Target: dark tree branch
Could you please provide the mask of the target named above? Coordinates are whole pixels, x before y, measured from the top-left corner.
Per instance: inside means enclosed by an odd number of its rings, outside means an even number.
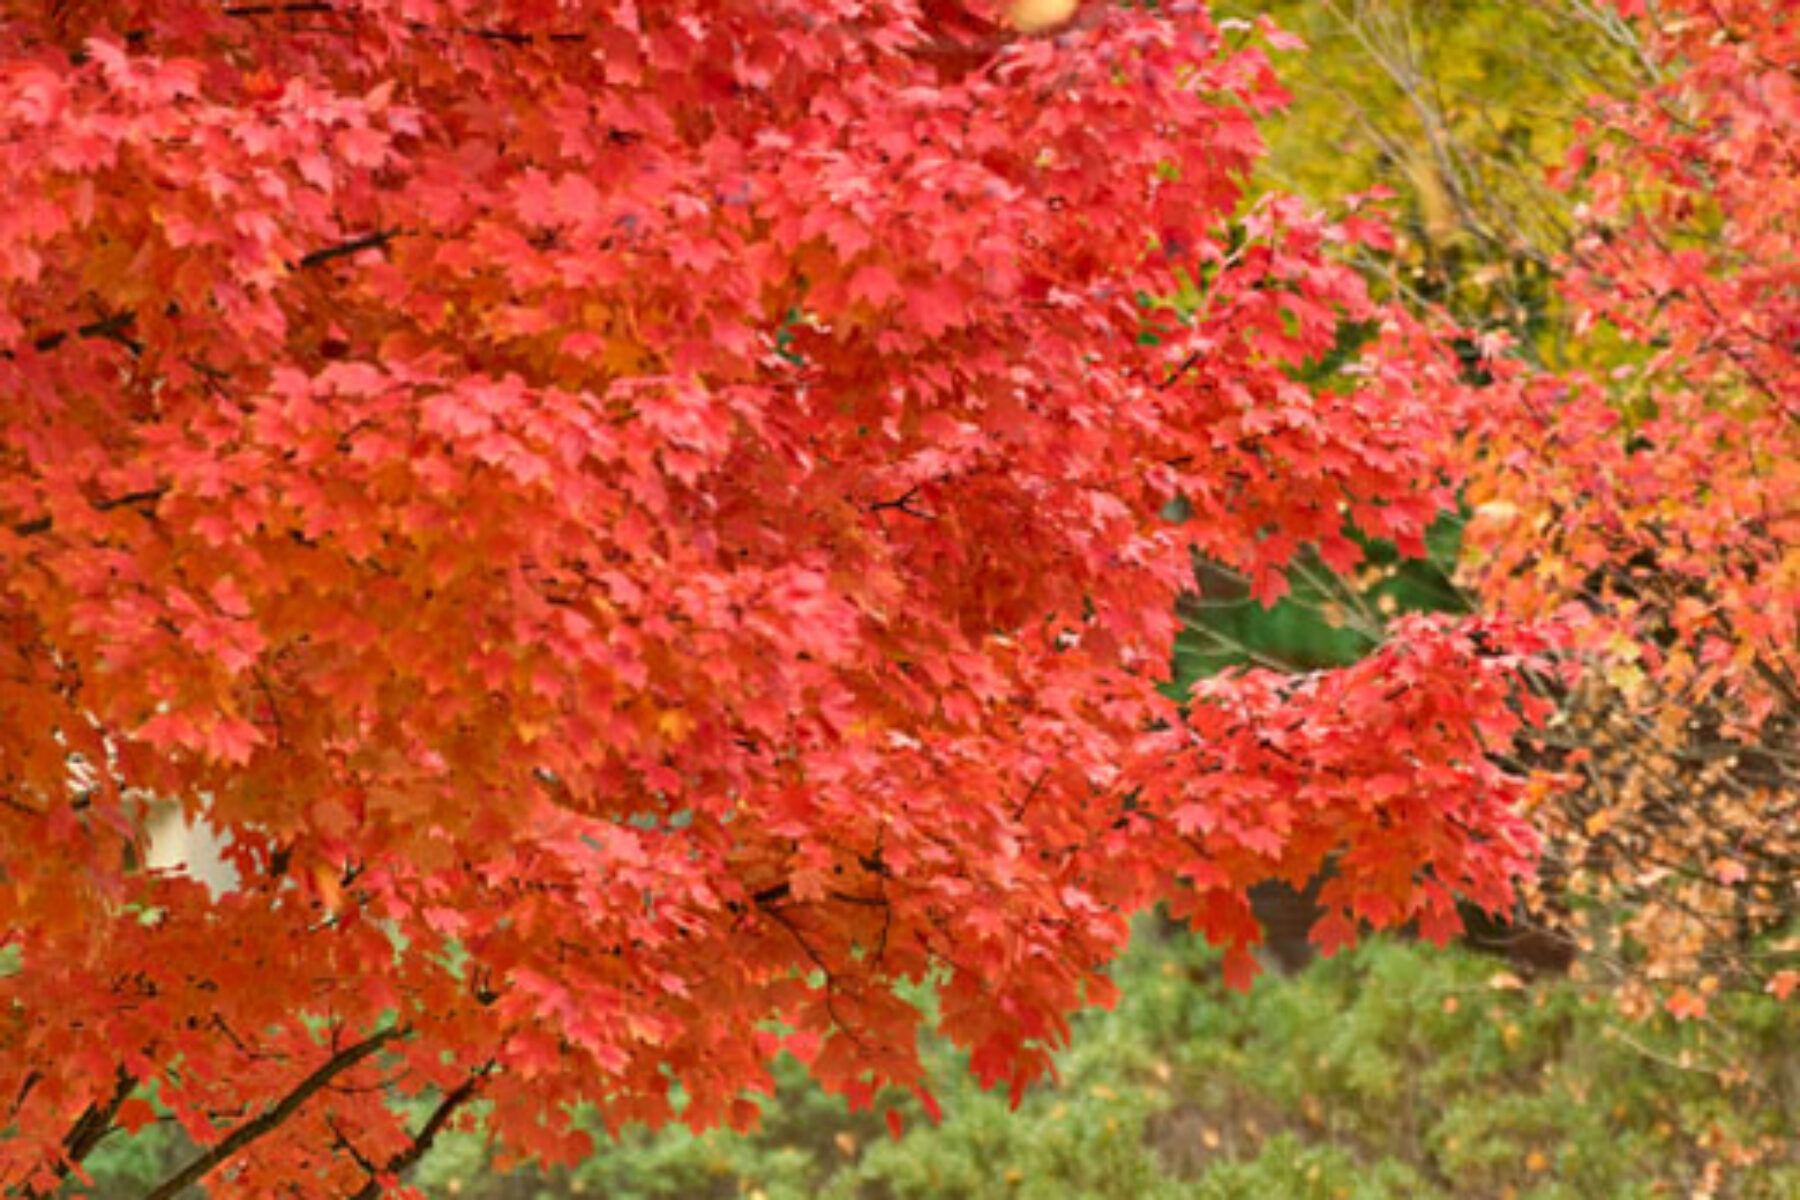
[[[578,32],[552,32],[537,34],[488,27],[466,26],[438,27],[420,22],[407,22],[408,26],[414,33],[443,35],[452,34],[518,46],[532,45],[538,42],[555,43],[579,43],[587,40],[587,34]],[[345,12],[337,4],[316,0],[290,0],[286,2],[233,5],[221,10],[226,17],[247,18],[297,16],[341,16],[353,20],[361,15],[353,11]]]
[[[25,1076],[12,1107],[12,1114],[16,1116],[35,1087],[43,1078],[42,1072],[35,1070],[31,1070]],[[35,811],[15,804],[16,807],[32,816],[39,816]],[[1,796],[0,799],[9,799]]]
[[[931,514],[915,508],[913,504],[921,489],[919,485],[915,484],[899,497],[890,500],[873,502],[866,506],[866,511],[873,514],[888,510],[894,510],[917,519],[926,520],[934,519]]]
[[[114,1090],[105,1100],[92,1103],[78,1117],[63,1138],[63,1159],[53,1169],[59,1183],[114,1129],[114,1120],[120,1108],[136,1087],[138,1081],[122,1067],[117,1070]],[[25,1193],[32,1200],[52,1194],[31,1189]]]
[[[400,234],[398,229],[389,229],[372,233],[308,253],[301,258],[298,265],[302,269],[314,268],[328,263],[336,259],[355,255],[365,250],[384,247]]]
[[[80,338],[99,338],[114,341],[123,346],[135,356],[142,353],[144,346],[125,332],[136,322],[136,311],[127,310],[80,326],[72,330],[63,330],[41,336],[33,342],[34,349],[42,353],[61,347],[72,336]],[[364,235],[307,253],[297,262],[298,269],[315,268],[340,258],[351,256],[366,250],[385,246],[401,234],[399,229],[387,229]],[[12,357],[11,351],[0,351],[0,356]]]
[[[267,3],[229,6],[221,10],[225,16],[239,18],[285,15],[310,15],[331,13],[336,11],[335,5],[317,0],[298,0],[290,3]]]
[[[417,31],[434,33],[449,32],[479,39],[519,46],[531,45],[541,41],[548,43],[578,43],[586,40],[586,34],[571,32],[552,32],[541,34],[530,34],[500,29],[459,26],[444,30],[423,26],[414,26]]]
[[[761,908],[767,908],[786,902],[792,898],[791,885],[785,881],[751,894],[751,902]],[[831,888],[824,893],[827,899],[848,904],[867,907],[886,907],[889,903],[886,897],[881,895],[870,896],[857,894]]]
[[[370,1057],[388,1043],[406,1037],[410,1031],[404,1027],[394,1027],[377,1032],[366,1039],[340,1050],[262,1114],[240,1125],[216,1145],[196,1158],[145,1196],[143,1200],[172,1200],[240,1151],[278,1128],[290,1118],[313,1096],[337,1077]]]
[[[125,331],[136,321],[135,311],[128,310],[109,317],[80,326],[72,331],[65,330],[39,337],[33,344],[35,351],[44,352],[55,349],[67,340],[71,335],[83,338],[103,338],[120,342],[135,354],[141,352],[143,346],[125,335]]]
[[[364,1154],[359,1149],[338,1124],[334,1116],[327,1115],[325,1119],[326,1124],[333,1134],[335,1144],[351,1157],[364,1172],[372,1177],[380,1174],[381,1168]]]
[[[449,1092],[445,1094],[406,1148],[389,1159],[382,1173],[370,1172],[371,1177],[349,1200],[379,1200],[383,1190],[382,1178],[397,1176],[417,1163],[431,1148],[439,1135],[459,1108],[474,1098],[496,1064],[490,1061]]]
[[[102,513],[125,507],[135,507],[151,505],[168,491],[167,487],[160,486],[93,502],[91,507]],[[31,536],[49,532],[53,527],[53,518],[47,516],[16,523],[12,527],[13,532],[20,536]]]
[[[1176,366],[1169,373],[1161,382],[1156,385],[1156,390],[1165,391],[1174,385],[1184,374],[1198,363],[1201,356],[1199,351],[1194,351],[1189,354]]]

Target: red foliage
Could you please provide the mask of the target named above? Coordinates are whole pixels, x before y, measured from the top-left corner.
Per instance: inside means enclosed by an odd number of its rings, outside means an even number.
[[[1517,379],[1519,402],[1488,405],[1471,441],[1478,519],[1469,527],[1477,579],[1492,602],[1518,616],[1560,615],[1595,668],[1556,729],[1554,759],[1578,785],[1541,811],[1560,883],[1631,910],[1622,932],[1650,955],[1638,978],[1686,980],[1708,993],[1727,979],[1788,991],[1752,939],[1800,916],[1800,757],[1800,324],[1800,25],[1788,0],[1663,0],[1652,15],[1628,2],[1659,85],[1601,109],[1568,173],[1588,201],[1565,285],[1582,333],[1608,332],[1618,363],[1606,378]],[[1704,1004],[1693,991],[1676,991],[1671,1010],[1691,1014]]]
[[[1370,222],[1334,226],[1279,198],[1243,208],[1258,115],[1281,99],[1260,52],[1230,48],[1195,5],[1093,6],[1051,37],[1018,36],[991,3],[947,29],[938,5],[894,0],[363,0],[262,4],[140,0],[9,8],[0,31],[0,793],[0,919],[19,966],[0,980],[0,1178],[40,1191],[149,1095],[206,1145],[209,1195],[374,1194],[475,1094],[512,1151],[560,1158],[584,1151],[567,1106],[585,1100],[612,1126],[681,1120],[743,1124],[782,1046],[859,1105],[887,1085],[924,1089],[902,980],[939,980],[942,1027],[1015,1092],[1046,1069],[1072,1009],[1101,997],[1130,912],[1167,898],[1249,967],[1249,884],[1309,877],[1334,852],[1332,944],[1361,921],[1453,927],[1452,893],[1499,907],[1532,848],[1487,748],[1511,737],[1509,637],[1497,629],[1414,624],[1358,669],[1292,681],[1251,674],[1212,682],[1186,716],[1155,693],[1192,547],[1253,575],[1266,595],[1302,544],[1353,563],[1345,522],[1412,548],[1450,493],[1436,447],[1462,406],[1453,366],[1331,255]],[[240,885],[216,899],[188,878],[140,868],[147,797],[171,798],[227,833]],[[1350,321],[1386,323],[1342,391],[1312,391],[1294,377]],[[1139,295],[1172,292],[1177,267],[1206,283],[1193,325],[1145,340]],[[409,1130],[384,1097],[431,1094],[439,1115]],[[947,68],[936,48],[987,30],[978,58]],[[1158,515],[1180,493],[1197,515],[1178,527]]]

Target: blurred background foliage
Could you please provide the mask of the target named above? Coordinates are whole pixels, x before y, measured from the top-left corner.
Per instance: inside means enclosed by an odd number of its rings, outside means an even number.
[[[848,1114],[784,1058],[757,1133],[630,1130],[575,1169],[502,1169],[476,1129],[447,1135],[411,1180],[430,1197],[505,1200],[603,1196],[612,1200],[872,1200],[1093,1198],[1235,1200],[1562,1200],[1680,1196],[1786,1200],[1800,1195],[1800,1021],[1793,1003],[1754,993],[1719,995],[1703,1018],[1682,1021],[1655,1009],[1627,1019],[1593,972],[1540,975],[1462,946],[1443,953],[1392,937],[1260,982],[1245,996],[1224,989],[1214,954],[1189,934],[1146,920],[1116,973],[1124,996],[1116,1010],[1083,1015],[1057,1085],[1034,1088],[1017,1112],[975,1086],[950,1046],[930,1046],[945,1115],[935,1127],[903,1096],[907,1132],[892,1139],[879,1113]],[[1275,51],[1295,100],[1266,130],[1271,147],[1263,181],[1329,206],[1352,194],[1385,187],[1399,237],[1393,253],[1362,262],[1375,285],[1420,307],[1440,307],[1471,331],[1507,330],[1526,359],[1554,367],[1606,367],[1628,352],[1600,330],[1573,343],[1555,293],[1555,268],[1576,220],[1573,197],[1551,185],[1591,96],[1629,94],[1658,73],[1604,0],[1224,0],[1220,15],[1249,21],[1265,11],[1309,49]],[[1172,694],[1215,671],[1245,666],[1308,671],[1355,661],[1380,641],[1386,621],[1399,612],[1470,607],[1454,583],[1462,519],[1451,513],[1431,532],[1428,560],[1406,561],[1378,542],[1353,578],[1302,559],[1285,600],[1265,610],[1230,573],[1200,562],[1172,663]],[[187,1151],[168,1124],[108,1144],[90,1163],[98,1197],[138,1197]],[[1320,363],[1317,381],[1329,385],[1336,364]],[[1180,313],[1179,296],[1153,303]]]
[[[1249,21],[1264,13],[1305,43],[1305,50],[1277,52],[1277,64],[1294,98],[1288,110],[1263,125],[1271,149],[1264,165],[1264,182],[1327,206],[1375,188],[1388,189],[1397,238],[1394,254],[1363,264],[1384,289],[1419,306],[1444,308],[1472,330],[1508,329],[1528,357],[1555,366],[1566,365],[1574,353],[1555,295],[1556,264],[1575,228],[1577,198],[1551,184],[1551,173],[1564,164],[1593,98],[1629,94],[1658,73],[1642,54],[1634,31],[1605,0],[1224,0],[1213,7],[1223,17]],[[1584,337],[1580,354],[1611,353],[1613,348]]]
[[[1246,995],[1225,989],[1215,954],[1189,935],[1147,920],[1116,971],[1124,996],[1115,1010],[1081,1016],[1057,1086],[1036,1087],[1012,1113],[1003,1095],[981,1092],[952,1048],[932,1043],[944,1119],[933,1127],[908,1098],[894,1098],[909,1120],[897,1141],[877,1114],[852,1114],[808,1085],[798,1065],[784,1058],[755,1134],[632,1131],[575,1169],[498,1171],[475,1131],[446,1137],[412,1180],[430,1196],[480,1200],[812,1200],[1060,1200],[1074,1196],[1108,1200],[1594,1200],[1706,1195],[1785,1200],[1800,1194],[1792,1131],[1800,1125],[1800,1048],[1788,1006],[1767,997],[1733,997],[1703,1023],[1659,1019],[1622,1028],[1605,996],[1563,979],[1528,984],[1495,958],[1390,940],[1373,942],[1291,976],[1267,975]],[[155,1127],[93,1160],[102,1197],[141,1197],[173,1144]]]

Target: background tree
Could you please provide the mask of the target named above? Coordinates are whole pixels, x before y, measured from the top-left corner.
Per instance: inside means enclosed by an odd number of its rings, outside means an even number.
[[[1553,758],[1575,781],[1535,811],[1551,839],[1555,886],[1605,902],[1584,937],[1589,947],[1648,955],[1626,999],[1640,1009],[1658,993],[1674,1011],[1695,1016],[1723,983],[1752,983],[1784,996],[1800,985],[1800,944],[1765,937],[1791,927],[1800,903],[1800,759],[1794,754],[1800,718],[1800,310],[1800,183],[1796,116],[1800,116],[1800,38],[1785,4],[1744,1],[1629,6],[1658,85],[1599,108],[1566,177],[1584,201],[1565,286],[1579,332],[1621,346],[1616,368],[1602,378],[1514,379],[1520,402],[1487,409],[1494,418],[1474,427],[1470,579],[1491,602],[1516,613],[1558,614],[1596,664],[1549,737]]]
[[[1654,80],[1654,70],[1630,21],[1609,4],[1580,0],[1525,0],[1511,5],[1468,0],[1273,0],[1267,4],[1224,4],[1220,9],[1244,16],[1265,9],[1305,46],[1277,60],[1294,103],[1269,126],[1272,149],[1260,172],[1271,185],[1327,202],[1378,187],[1392,192],[1397,213],[1395,246],[1363,263],[1384,289],[1418,307],[1445,310],[1472,329],[1503,328],[1516,337],[1516,351],[1555,368],[1595,352],[1585,339],[1573,339],[1558,287],[1558,260],[1569,250],[1578,198],[1552,185],[1548,174],[1575,146],[1583,116],[1597,97],[1626,95]]]
[[[599,1125],[752,1123],[778,1047],[859,1107],[893,1084],[928,1099],[911,986],[936,983],[935,1025],[1016,1098],[1066,1039],[1070,1010],[1103,999],[1129,913],[1160,899],[1225,947],[1228,978],[1250,973],[1248,885],[1336,864],[1317,941],[1335,948],[1364,921],[1452,931],[1455,895],[1502,908],[1534,842],[1513,809],[1521,785],[1489,757],[1517,728],[1515,639],[1494,623],[1407,622],[1375,657],[1333,673],[1221,675],[1179,709],[1156,691],[1191,550],[1241,573],[1267,599],[1302,546],[1339,571],[1361,560],[1345,521],[1414,555],[1452,492],[1443,448],[1467,398],[1454,363],[1333,253],[1383,235],[1365,216],[1328,224],[1282,196],[1245,200],[1275,82],[1260,51],[1230,45],[1202,11],[1093,5],[1027,38],[997,5],[801,0],[654,4],[463,0],[230,5],[146,0],[0,9],[0,622],[0,1099],[0,1180],[23,1195],[47,1194],[113,1131],[168,1117],[203,1150],[150,1194],[377,1196],[480,1101],[510,1153],[566,1160],[590,1147],[579,1104]],[[168,799],[221,833],[237,885],[223,894],[141,864],[151,802]],[[1348,322],[1377,331],[1328,388],[1304,380]],[[1180,325],[1152,338],[1141,301],[1185,282],[1202,294]]]

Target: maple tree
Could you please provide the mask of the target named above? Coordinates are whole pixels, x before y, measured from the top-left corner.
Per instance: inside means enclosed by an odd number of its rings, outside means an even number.
[[[0,620],[1,1180],[21,1195],[48,1194],[113,1130],[173,1119],[203,1150],[152,1194],[378,1196],[478,1101],[511,1153],[563,1160],[589,1149],[573,1107],[622,1123],[747,1124],[779,1049],[860,1107],[895,1085],[929,1100],[906,983],[935,984],[938,1026],[1015,1094],[1047,1070],[1074,1008],[1103,1000],[1129,914],[1159,900],[1227,947],[1227,974],[1245,981],[1257,932],[1245,889],[1333,866],[1316,941],[1337,947],[1363,922],[1451,933],[1457,896],[1502,909],[1535,844],[1515,808],[1523,784],[1489,757],[1535,708],[1512,684],[1533,637],[1498,621],[1407,620],[1363,663],[1291,679],[1258,671],[1212,678],[1179,707],[1156,691],[1195,549],[1273,594],[1302,546],[1338,569],[1360,560],[1350,527],[1419,554],[1426,525],[1453,499],[1447,445],[1471,398],[1432,336],[1375,300],[1338,253],[1384,231],[1359,211],[1332,223],[1279,196],[1245,202],[1260,116],[1282,99],[1263,52],[1195,6],[1039,6],[1015,28],[1002,5],[925,0],[342,0],[69,2],[0,16]],[[219,831],[236,884],[216,896],[187,875],[144,867],[144,824],[160,801]],[[1350,323],[1380,330],[1326,388],[1300,380]],[[1204,292],[1184,321],[1155,331],[1141,301],[1187,282]]]
[[[1563,285],[1580,334],[1610,349],[1611,371],[1532,376],[1495,362],[1511,395],[1471,428],[1471,581],[1491,604],[1518,615],[1556,616],[1592,668],[1564,701],[1541,760],[1566,776],[1533,813],[1548,840],[1546,895],[1559,908],[1576,901],[1574,934],[1620,980],[1627,1010],[1699,1016],[1720,987],[1751,985],[1784,997],[1800,986],[1800,944],[1790,938],[1800,907],[1800,757],[1800,285],[1800,29],[1779,0],[1684,0],[1615,6],[1633,20],[1652,79],[1639,93],[1598,105],[1563,176],[1583,206]]]

